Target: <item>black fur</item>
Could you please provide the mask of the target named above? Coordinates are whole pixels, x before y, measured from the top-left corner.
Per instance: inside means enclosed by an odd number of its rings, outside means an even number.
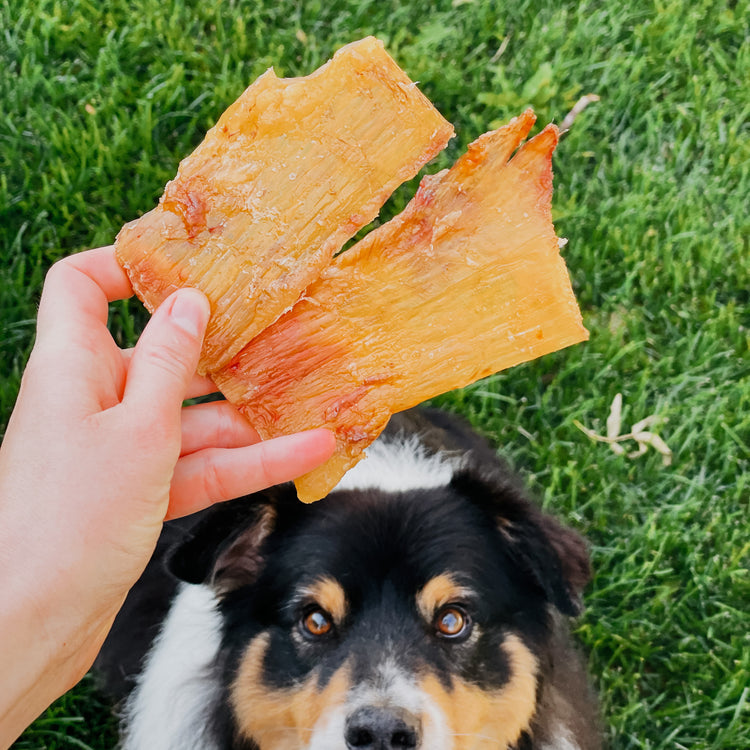
[[[167,525],[154,559],[123,609],[97,663],[112,693],[124,697],[179,581],[210,584],[221,595],[222,647],[216,669],[222,684],[229,687],[248,643],[263,631],[272,641],[264,665],[263,682],[272,690],[293,687],[318,667],[321,688],[347,659],[353,666],[353,680],[366,679],[385,644],[403,654],[404,666],[419,672],[426,664],[448,690],[457,678],[491,691],[508,682],[510,671],[501,643],[510,633],[518,635],[543,665],[537,700],[539,708],[530,729],[517,740],[516,750],[537,748],[554,730],[543,712],[565,712],[557,705],[568,692],[564,709],[577,716],[576,738],[583,750],[598,748],[595,713],[579,658],[569,642],[562,616],[581,612],[581,592],[590,575],[586,546],[577,534],[541,512],[528,498],[523,487],[487,444],[461,421],[440,412],[414,411],[393,418],[387,435],[418,433],[429,451],[463,455],[464,466],[447,486],[390,493],[374,490],[340,491],[309,507],[298,502],[291,484],[219,505],[182,522]],[[414,612],[414,595],[434,576],[448,572],[480,593],[472,608],[471,617],[480,627],[477,641],[463,644],[437,640]],[[332,576],[345,588],[349,612],[343,631],[304,645],[292,636],[302,613],[292,603],[300,585],[324,575]],[[256,750],[254,743],[238,739],[233,714],[225,702],[214,711],[215,732],[221,748]]]

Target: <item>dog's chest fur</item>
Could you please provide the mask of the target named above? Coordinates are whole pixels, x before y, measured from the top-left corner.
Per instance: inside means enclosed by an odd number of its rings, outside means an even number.
[[[575,612],[587,576],[585,552],[577,536],[534,508],[524,497],[522,488],[486,444],[460,422],[438,412],[412,412],[394,418],[387,432],[327,499],[331,518],[318,519],[316,510],[258,495],[167,526],[152,562],[123,609],[97,664],[112,692],[123,698],[123,749],[130,750],[344,750],[361,747],[419,748],[423,750],[598,750],[597,718],[583,663],[568,638],[566,616]],[[287,611],[297,605],[303,616],[311,605],[290,594],[294,570],[307,566],[323,572],[304,585],[327,606],[336,636],[308,643]],[[414,717],[415,730],[394,745],[359,744],[352,730],[353,715],[368,715],[373,705],[393,707]],[[429,623],[469,587],[479,599],[498,600],[477,603],[470,635],[457,644],[430,636]],[[255,514],[246,534],[228,543],[249,502]],[[491,560],[493,543],[509,546],[501,560]],[[404,537],[398,543],[393,538],[394,519],[404,523]],[[455,550],[441,568],[440,543]],[[274,710],[279,724],[296,722],[296,730],[273,729]],[[450,515],[459,502],[471,504],[470,512]],[[469,574],[486,563],[489,580]],[[287,514],[310,514],[310,520],[285,521]],[[374,517],[392,513],[391,527]],[[284,553],[284,565],[276,569],[273,556]],[[474,494],[497,494],[492,502]],[[259,516],[257,507],[274,509]]]

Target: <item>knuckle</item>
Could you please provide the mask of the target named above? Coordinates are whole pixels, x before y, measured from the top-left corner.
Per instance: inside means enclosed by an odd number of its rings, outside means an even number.
[[[66,256],[55,261],[48,270],[47,277],[52,276],[56,276],[64,273],[68,273],[73,267],[70,257]]]
[[[72,268],[71,264],[67,258],[63,258],[54,262],[47,271],[44,279],[43,290],[49,294],[54,289],[62,284],[68,278]]]
[[[186,366],[184,354],[176,342],[163,343],[159,346],[152,346],[145,348],[141,353],[141,358],[143,363],[150,368],[156,368],[176,378],[181,378],[185,377]]]
[[[262,443],[258,447],[257,478],[259,483],[265,488],[279,482],[275,477],[277,471],[267,446]]]
[[[212,438],[216,445],[220,445],[231,444],[234,432],[234,424],[230,414],[227,411],[223,404],[216,409],[215,413],[217,418],[214,427]]]
[[[208,460],[203,473],[203,491],[205,496],[208,500],[213,502],[227,500],[233,498],[226,484],[224,475],[219,462],[215,460]]]

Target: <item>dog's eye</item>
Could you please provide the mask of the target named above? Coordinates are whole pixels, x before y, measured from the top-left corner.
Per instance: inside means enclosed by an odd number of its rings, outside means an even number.
[[[333,623],[331,617],[323,610],[317,607],[308,611],[304,616],[301,622],[301,626],[304,632],[308,635],[316,637],[320,637],[329,634],[333,628]]]
[[[469,634],[471,627],[471,622],[467,613],[461,608],[455,605],[449,605],[440,610],[435,618],[434,625],[437,634],[442,637],[447,638],[458,638]]]

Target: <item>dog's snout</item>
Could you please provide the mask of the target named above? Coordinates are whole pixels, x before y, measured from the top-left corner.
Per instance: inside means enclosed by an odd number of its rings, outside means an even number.
[[[418,750],[421,742],[421,720],[411,713],[402,709],[365,706],[354,711],[347,719],[345,734],[346,747],[350,750]]]

